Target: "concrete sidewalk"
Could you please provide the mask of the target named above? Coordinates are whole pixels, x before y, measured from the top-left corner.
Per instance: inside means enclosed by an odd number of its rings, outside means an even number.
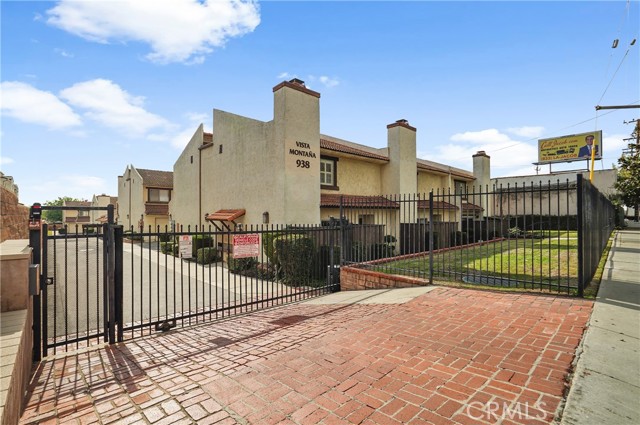
[[[582,352],[579,357],[561,422],[563,424],[640,424],[640,229],[630,228],[620,231],[615,238],[605,268],[598,295],[582,345]]]

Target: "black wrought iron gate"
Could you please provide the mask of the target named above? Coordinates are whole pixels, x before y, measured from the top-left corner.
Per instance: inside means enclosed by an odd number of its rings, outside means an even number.
[[[76,211],[81,214],[96,211],[106,212],[105,223],[98,225],[86,225],[71,223],[38,225],[30,227],[30,243],[34,253],[33,262],[40,265],[40,293],[34,297],[34,358],[38,359],[56,353],[59,348],[72,349],[104,342],[113,342],[117,340],[116,329],[118,311],[116,302],[118,277],[122,275],[117,269],[122,263],[116,252],[117,243],[116,238],[120,237],[121,248],[122,228],[114,224],[114,206],[110,205],[106,207],[73,207],[41,206],[42,210]]]

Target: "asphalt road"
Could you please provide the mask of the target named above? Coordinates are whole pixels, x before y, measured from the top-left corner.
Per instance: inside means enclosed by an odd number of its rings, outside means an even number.
[[[135,328],[130,335],[156,332],[154,323],[182,317],[189,314],[202,313],[193,317],[177,321],[177,326],[183,326],[200,321],[240,313],[267,306],[272,298],[293,293],[295,289],[273,282],[258,280],[234,274],[220,264],[202,265],[163,254],[158,251],[155,243],[139,244],[125,243],[123,249],[123,314],[124,328]],[[98,335],[105,326],[103,270],[104,256],[101,238],[89,237],[48,240],[48,277],[53,279],[53,283],[47,286],[47,326],[50,343],[67,341],[78,336],[95,335],[96,342],[102,339]],[[245,305],[250,302],[258,302],[252,305]]]

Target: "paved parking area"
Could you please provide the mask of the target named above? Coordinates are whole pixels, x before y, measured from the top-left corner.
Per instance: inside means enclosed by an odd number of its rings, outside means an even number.
[[[551,423],[566,391],[565,380],[592,309],[593,302],[574,298],[506,293],[437,287],[430,291],[402,303],[311,303],[297,304],[135,340],[49,360],[37,369],[21,424],[39,423],[272,424],[414,424]]]

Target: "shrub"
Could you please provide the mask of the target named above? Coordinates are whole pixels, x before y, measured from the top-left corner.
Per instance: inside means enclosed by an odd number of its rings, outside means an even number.
[[[234,273],[242,273],[247,271],[256,267],[258,263],[256,258],[252,257],[244,258],[239,258],[235,259],[230,256],[227,260],[227,266],[230,271]]]
[[[160,249],[163,254],[167,254],[177,256],[179,247],[177,243],[171,242],[160,242]]]
[[[158,235],[158,240],[161,242],[170,242],[172,238],[173,235],[168,233],[163,233]]]
[[[313,264],[315,252],[315,245],[313,239],[304,235],[296,234],[279,237],[274,240],[275,254],[282,274],[284,283],[293,286],[300,286],[309,281],[313,268]]]
[[[283,236],[285,234],[282,232],[266,232],[262,234],[263,251],[269,262],[270,263],[275,265],[277,260],[275,254],[275,249],[274,240],[279,237]]]
[[[210,247],[214,247],[214,242],[212,237],[208,235],[192,235],[192,255],[197,258],[197,251],[202,248]]]
[[[196,261],[201,264],[210,264],[219,261],[220,257],[217,248],[211,247],[205,247],[197,250]]]

